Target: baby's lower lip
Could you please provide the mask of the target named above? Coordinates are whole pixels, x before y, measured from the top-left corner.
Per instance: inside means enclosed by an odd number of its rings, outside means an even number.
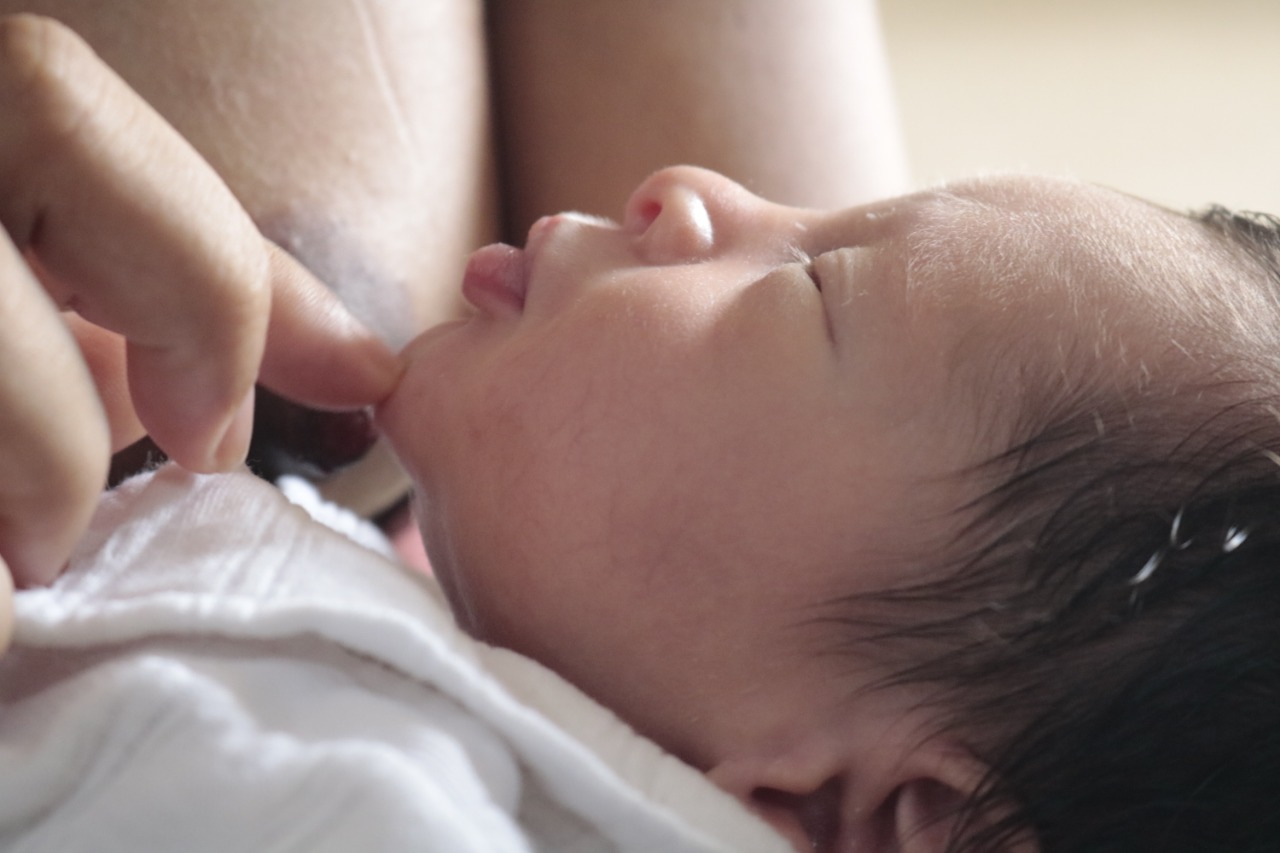
[[[472,253],[468,260],[463,279],[462,292],[465,299],[482,312],[495,315],[518,314],[523,310],[527,287],[527,265],[524,251],[512,246],[499,243],[483,247]]]

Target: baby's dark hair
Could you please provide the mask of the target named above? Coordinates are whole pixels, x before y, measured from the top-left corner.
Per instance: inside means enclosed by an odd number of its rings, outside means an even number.
[[[946,731],[960,737],[991,770],[960,816],[953,851],[996,851],[1029,837],[1044,851],[1268,851],[1280,849],[1280,379],[1269,356],[1225,378],[1145,389],[1122,400],[1076,399],[1017,445],[974,471],[992,485],[967,508],[953,563],[933,581],[848,600],[849,624],[897,662],[884,684],[928,685]],[[1192,217],[1231,248],[1242,270],[1262,271],[1280,295],[1280,221],[1215,207]],[[1257,322],[1280,325],[1280,312]]]

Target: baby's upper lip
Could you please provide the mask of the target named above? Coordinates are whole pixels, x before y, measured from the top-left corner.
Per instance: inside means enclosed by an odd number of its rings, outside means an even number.
[[[535,221],[529,230],[526,239],[524,250],[530,266],[535,262],[543,246],[563,216],[558,214],[550,216],[544,216]]]
[[[562,213],[543,217],[535,221],[527,233],[524,249],[525,298],[528,299],[539,257],[550,237],[563,217]]]
[[[586,214],[571,212],[564,212],[542,217],[535,221],[527,233],[524,250],[526,299],[530,296],[542,257],[552,240],[573,241],[574,245],[567,248],[584,249],[577,237],[585,230],[616,229],[616,224],[608,220]]]
[[[526,238],[525,250],[531,258],[536,256],[553,233],[565,223],[571,223],[593,229],[605,229],[618,230],[617,224],[610,220],[588,214],[569,211],[539,218],[530,228]]]
[[[539,218],[527,233],[524,250],[502,243],[490,244],[474,251],[468,259],[462,283],[462,290],[465,298],[484,313],[505,314],[511,311],[522,314],[528,299],[535,265],[545,243],[563,217],[558,215]]]

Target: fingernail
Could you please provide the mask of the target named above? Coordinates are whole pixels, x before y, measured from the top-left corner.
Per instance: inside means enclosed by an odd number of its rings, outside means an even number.
[[[383,341],[375,336],[370,335],[366,340],[364,347],[369,363],[376,373],[376,377],[385,387],[392,389],[399,383],[407,367],[407,362],[402,353],[394,351]]]
[[[212,455],[212,470],[226,471],[241,464],[246,460],[252,431],[254,408],[254,389],[250,388],[230,420],[224,433]]]

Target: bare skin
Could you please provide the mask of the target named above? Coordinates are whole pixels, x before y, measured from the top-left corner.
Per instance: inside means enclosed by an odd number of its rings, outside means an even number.
[[[32,364],[20,374],[0,377],[4,407],[0,549],[20,585],[51,578],[80,532],[101,482],[105,456],[146,432],[181,463],[206,471],[240,458],[250,415],[245,391],[263,361],[263,383],[312,407],[351,407],[381,398],[396,367],[385,351],[314,287],[317,278],[385,342],[395,346],[463,310],[456,289],[468,251],[501,236],[520,243],[529,220],[562,208],[612,211],[641,175],[677,161],[705,162],[774,197],[802,204],[851,204],[904,189],[905,177],[872,3],[807,0],[788,5],[785,18],[770,4],[755,4],[728,17],[712,2],[594,3],[365,2],[300,0],[195,7],[180,0],[144,0],[110,8],[83,0],[0,0],[0,13],[33,12],[58,18],[88,42],[101,64],[61,28],[26,19],[5,24],[3,69],[9,121],[0,148],[0,173],[7,175],[4,221],[11,242],[0,248],[7,316],[28,318],[0,340],[5,364]],[[408,481],[385,454],[372,457],[321,484],[329,495],[369,514],[400,497]],[[177,347],[184,355],[138,360],[126,380],[126,339],[138,350]],[[86,258],[72,228],[115,248]],[[646,98],[642,135],[633,111],[598,107]],[[824,121],[800,139],[781,115]],[[209,384],[189,382],[192,364],[209,365]],[[81,307],[93,322],[54,310],[67,303]],[[25,229],[32,217],[43,224],[36,246]]]
[[[377,401],[390,392],[400,372],[396,358],[299,265],[264,239],[219,177],[68,30],[45,20],[19,16],[0,23],[0,108],[11,118],[0,135],[0,170],[6,189],[0,207],[6,238],[0,241],[0,273],[7,329],[0,337],[0,363],[22,366],[0,376],[3,485],[0,489],[0,555],[17,584],[47,582],[59,571],[91,511],[105,476],[109,452],[142,426],[181,464],[198,471],[224,470],[243,460],[251,423],[251,389],[256,378],[315,405],[348,406]],[[83,348],[79,349],[59,311],[74,308]]]
[[[570,209],[611,217],[641,180],[661,167],[686,163],[712,168],[770,199],[811,207],[843,207],[906,192],[907,176],[875,6],[871,1],[822,0],[782,3],[725,3],[702,0],[646,0],[623,3],[499,0],[491,4],[495,84],[509,240],[519,244],[536,217]]]
[[[114,10],[78,0],[11,0],[0,4],[0,12],[30,10],[53,16],[69,25],[211,165],[266,237],[283,247],[329,287],[358,318],[396,349],[421,329],[460,312],[460,299],[439,282],[456,282],[469,249],[496,237],[482,20],[478,4],[354,3],[342,0],[223,4],[211,9],[176,0],[144,0]],[[326,484],[331,496],[369,515],[403,495],[407,481],[376,453],[373,459]],[[314,418],[273,398],[267,401],[268,427],[283,433],[341,431],[343,417]]]
[[[872,2],[803,1],[780,9],[759,3],[726,15],[722,4],[704,2],[592,3],[416,3],[289,0],[198,9],[177,0],[144,0],[111,10],[82,0],[4,0],[0,11],[46,13],[67,23],[209,163],[256,225],[328,285],[363,322],[394,346],[461,310],[455,287],[468,251],[499,236],[498,208],[507,210],[505,237],[518,244],[533,217],[567,208],[612,211],[641,176],[676,161],[708,164],[775,198],[808,205],[852,204],[904,189],[905,177]],[[116,448],[144,433],[123,392],[119,342],[82,327],[76,330],[112,418]],[[364,512],[374,512],[399,496],[407,482],[384,455],[375,457],[323,483],[328,494]],[[170,180],[162,160],[149,166],[156,181]],[[495,140],[503,181],[497,184],[493,168]],[[797,118],[812,132],[797,134],[787,119]],[[487,106],[491,90],[500,114],[492,121]],[[643,103],[641,111],[600,106]]]
[[[462,626],[476,637],[542,662],[773,822],[800,849],[935,852],[948,849],[949,822],[986,772],[963,733],[947,726],[932,685],[898,684],[875,642],[861,646],[846,617],[850,599],[938,578],[967,551],[958,538],[986,487],[979,472],[1014,446],[1032,401],[1114,383],[1113,397],[1135,400],[1143,382],[1170,386],[1275,347],[1238,319],[1266,315],[1271,290],[1233,271],[1211,236],[1189,219],[1115,191],[1072,182],[1024,177],[970,181],[842,211],[774,205],[711,171],[682,167],[657,172],[640,184],[616,221],[567,213],[541,219],[522,250],[498,245],[476,253],[461,286],[478,315],[428,331],[406,350],[406,377],[378,413],[387,435],[419,485],[420,515],[440,581]]]

